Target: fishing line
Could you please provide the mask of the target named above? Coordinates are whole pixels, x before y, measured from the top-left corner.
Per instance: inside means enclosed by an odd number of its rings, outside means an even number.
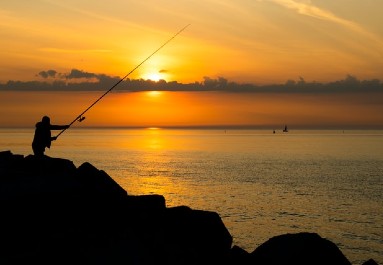
[[[87,108],[70,123],[68,127],[62,130],[56,137],[57,138],[68,129],[77,121],[82,122],[85,118],[83,115],[95,105],[105,96],[110,92],[124,80],[132,73],[148,60],[155,54],[165,46],[182,32],[191,24],[189,24],[185,26],[175,34],[163,44],[152,53],[144,60],[134,68],[116,83]]]

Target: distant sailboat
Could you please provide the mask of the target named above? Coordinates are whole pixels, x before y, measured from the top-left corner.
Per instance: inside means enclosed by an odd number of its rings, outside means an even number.
[[[288,129],[286,124],[285,127],[283,130],[283,132],[288,132]]]

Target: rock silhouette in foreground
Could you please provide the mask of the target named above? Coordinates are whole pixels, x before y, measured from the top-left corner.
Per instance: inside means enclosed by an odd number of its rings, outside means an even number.
[[[16,155],[4,150],[0,155],[0,207],[1,211],[0,230],[0,264],[178,264],[343,264],[351,264],[333,243],[314,234],[307,233],[279,236],[271,239],[260,246],[251,254],[236,246],[232,247],[232,237],[217,213],[192,209],[185,206],[167,208],[164,197],[160,195],[130,196],[106,173],[85,162],[77,169],[71,161],[64,159]]]
[[[251,255],[253,260],[257,261],[257,264],[269,264],[282,265],[289,264],[304,265],[308,264],[312,265],[327,264],[337,264],[352,265],[342,254],[335,244],[327,240],[322,238],[318,235],[313,233],[299,233],[297,234],[289,234],[277,236],[270,239],[257,248]]]

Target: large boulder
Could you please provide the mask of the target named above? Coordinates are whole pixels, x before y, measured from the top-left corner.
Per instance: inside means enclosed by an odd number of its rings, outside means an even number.
[[[193,210],[185,206],[181,206],[167,209],[164,221],[164,236],[163,243],[166,244],[169,252],[173,253],[171,256],[175,258],[178,263],[190,262],[190,264],[216,264],[221,263],[226,260],[229,255],[232,243],[232,237],[217,213],[213,212],[198,210]]]
[[[76,179],[81,182],[82,192],[91,196],[95,196],[101,199],[117,199],[126,200],[127,192],[105,172],[103,170],[99,170],[88,162],[84,162],[77,170],[76,175]]]
[[[296,234],[287,234],[274,237],[262,244],[251,253],[251,264],[262,265],[288,265],[292,264],[299,265],[324,265],[328,264],[335,265],[351,265],[351,264],[334,243],[321,237],[317,234],[313,233],[298,233]]]
[[[121,207],[128,194],[104,172],[98,170],[88,163],[77,169],[72,161],[58,158],[14,155],[9,151],[0,152],[0,207],[1,211],[0,230],[1,237],[0,242],[0,264],[20,264],[45,263],[58,264],[62,263],[73,264],[74,259],[79,257],[81,261],[102,256],[107,257],[111,249],[109,246],[119,244],[121,238],[119,232],[123,218],[126,214]]]
[[[30,200],[42,196],[46,199],[49,197],[61,198],[71,198],[76,197],[105,200],[126,200],[127,192],[121,187],[107,174],[103,171],[99,170],[89,163],[84,163],[77,169],[71,160],[64,159],[47,157],[49,156],[39,157],[31,155],[25,157],[18,155],[14,155],[9,151],[0,152],[0,192],[0,200],[7,200],[22,199],[26,197]]]
[[[76,189],[78,189],[79,183],[74,177],[76,170],[76,168],[71,161],[64,159],[44,157],[40,158],[33,156],[24,157],[19,155],[13,155],[9,152],[0,152],[0,201],[20,199],[26,198],[31,198],[48,194],[52,194],[67,193]]]

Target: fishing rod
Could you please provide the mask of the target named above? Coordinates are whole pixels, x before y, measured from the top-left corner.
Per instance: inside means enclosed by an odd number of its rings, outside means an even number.
[[[165,46],[182,32],[191,24],[188,24],[181,29],[169,39],[158,48],[152,53],[144,60],[134,68],[116,83],[87,108],[70,123],[67,128],[63,129],[56,137],[56,139],[63,133],[73,125],[76,121],[81,122],[86,118],[83,115],[95,105],[104,97],[110,92],[124,80],[132,73],[148,60],[155,54]]]

